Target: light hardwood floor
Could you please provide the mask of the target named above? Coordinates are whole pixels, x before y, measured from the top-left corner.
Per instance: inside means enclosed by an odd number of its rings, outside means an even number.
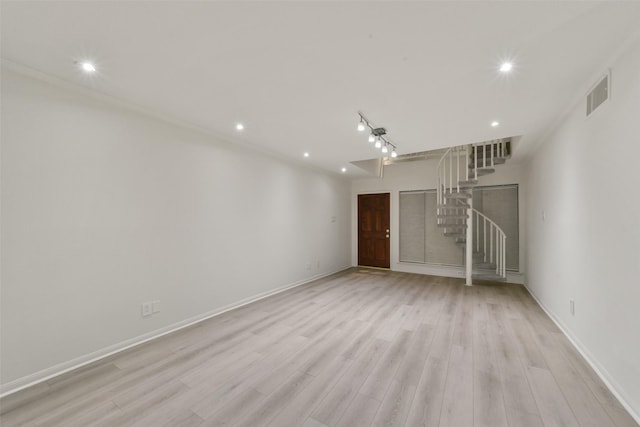
[[[2,427],[29,425],[58,426],[275,426],[279,427],[374,426],[517,426],[597,426],[638,427],[607,388],[521,285],[491,284],[464,287],[462,280],[373,270],[353,269],[248,305],[2,399]]]

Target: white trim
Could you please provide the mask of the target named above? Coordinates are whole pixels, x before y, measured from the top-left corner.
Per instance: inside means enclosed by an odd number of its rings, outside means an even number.
[[[391,270],[394,271],[418,274],[448,277],[463,279],[465,278],[465,270],[463,266],[457,266],[423,263],[417,263],[399,262],[397,263],[392,263]],[[507,271],[507,276],[506,283],[519,284],[524,284],[524,274],[516,271]]]
[[[564,326],[560,320],[541,302],[529,287],[525,283],[525,287],[534,299],[543,310],[556,325],[595,372],[604,383],[612,394],[613,394],[634,420],[640,425],[640,414],[636,413],[629,403],[623,390],[615,380],[590,352],[587,347],[582,344],[578,338],[571,334],[570,329]]]
[[[343,267],[331,272],[320,274],[284,286],[273,290],[264,292],[241,300],[237,302],[184,320],[136,337],[132,338],[85,355],[26,376],[4,384],[0,385],[0,398],[4,397],[81,367],[100,360],[112,355],[139,345],[211,318],[231,310],[288,290],[340,272],[348,269],[351,267]]]

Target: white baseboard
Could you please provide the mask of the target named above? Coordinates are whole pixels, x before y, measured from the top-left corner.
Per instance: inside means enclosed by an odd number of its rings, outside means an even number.
[[[549,316],[571,343],[587,362],[605,384],[609,390],[618,400],[636,422],[640,425],[640,415],[630,404],[626,394],[613,377],[608,372],[604,366],[600,363],[597,360],[586,347],[582,344],[580,340],[571,333],[569,328],[565,327],[563,323],[543,304],[529,287],[525,283],[525,287],[545,313]]]
[[[133,338],[118,343],[99,350],[59,364],[4,384],[0,385],[0,398],[4,397],[81,367],[152,340],[203,321],[234,309],[285,291],[340,272],[350,268],[348,265],[331,272],[321,274],[268,291],[243,299],[239,301],[184,320]]]
[[[446,277],[450,277],[464,279],[465,272],[463,267],[452,266],[432,264],[398,262],[391,265],[392,272],[393,271],[437,276]]]
[[[432,264],[408,263],[402,262],[392,264],[391,270],[401,272],[421,274],[464,279],[465,275],[464,267]],[[507,283],[524,284],[524,274],[517,272],[513,272],[507,271]]]

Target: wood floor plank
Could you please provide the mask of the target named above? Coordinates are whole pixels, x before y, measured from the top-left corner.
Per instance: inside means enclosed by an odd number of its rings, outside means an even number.
[[[520,351],[520,356],[527,366],[537,367],[542,369],[546,369],[547,365],[543,356],[533,337],[531,332],[524,321],[520,319],[512,319],[509,323],[511,327]]]
[[[273,427],[302,425],[325,395],[330,392],[335,384],[344,374],[349,368],[352,361],[341,357],[336,357],[321,373],[302,390],[290,400],[272,421],[269,425]]]
[[[443,399],[442,408],[439,426],[448,427],[469,426],[473,425],[473,369],[472,348],[458,345],[452,345]]]
[[[627,411],[616,406],[603,405],[605,409],[617,427],[638,427],[638,425]]]
[[[508,426],[507,418],[501,384],[498,372],[488,372],[484,370],[475,369],[474,372],[473,388],[474,410],[474,427],[504,427]]]
[[[193,412],[186,409],[167,420],[161,427],[197,427],[203,424],[204,420],[203,420]]]
[[[188,396],[189,388],[180,382],[176,380],[166,383],[160,383],[152,390],[145,390],[143,394],[136,396],[131,396],[131,400],[125,401],[115,402],[122,412],[119,416],[104,422],[98,423],[95,425],[109,425],[128,426],[138,424],[141,422],[148,425],[146,418],[157,419],[166,419],[171,412],[176,409],[169,403],[174,399],[182,399],[186,396]]]
[[[422,324],[412,335],[412,340],[406,353],[403,361],[398,370],[395,374],[394,378],[401,383],[417,387],[420,378],[426,361],[434,334],[434,329],[432,325]]]
[[[298,371],[296,371],[288,378],[272,393],[258,404],[256,408],[250,411],[243,417],[235,423],[238,426],[254,427],[261,426],[266,426],[284,407],[292,398],[303,390],[313,381],[314,377],[308,374]]]
[[[445,301],[443,301],[439,317],[436,326],[432,343],[430,350],[430,356],[442,359],[443,360],[448,360],[453,339],[453,335],[455,311],[455,307],[451,310],[448,298],[454,298],[455,294],[450,290],[448,290]]]
[[[86,408],[82,408],[76,411],[68,411],[58,412],[58,416],[44,417],[36,423],[37,426],[46,426],[53,427],[58,426],[62,427],[73,426],[80,426],[95,425],[103,423],[108,423],[122,416],[122,412],[112,401],[103,401]]]
[[[472,299],[473,297],[472,290],[466,286],[461,293],[461,300],[456,310],[452,340],[453,344],[465,347],[472,348],[473,332],[473,303]]]
[[[528,381],[524,363],[520,358],[517,344],[508,325],[509,320],[499,304],[488,303],[490,338],[495,349],[495,360],[499,371],[505,408],[509,424],[513,426],[524,426],[539,427],[543,425],[534,396]]]
[[[384,356],[380,363],[378,363],[359,392],[362,394],[367,395],[381,401],[398,368],[404,359],[410,344],[412,335],[411,331],[401,331],[397,336]]]
[[[206,418],[202,425],[207,427],[230,426],[234,425],[245,414],[254,411],[265,398],[265,396],[257,391],[252,389],[244,390],[224,405],[219,408],[215,408],[212,414]]]
[[[337,383],[328,393],[312,414],[312,418],[329,426],[335,426],[349,405],[355,397],[363,384],[372,371],[374,366],[378,363],[390,344],[386,340],[373,339],[370,344],[358,359],[354,360],[346,373],[339,379]]]
[[[623,407],[592,368],[565,336],[560,333],[550,335],[555,338],[555,342],[576,371],[585,382],[594,395],[603,406],[611,406],[619,409],[626,413]]]
[[[545,426],[562,426],[567,427],[580,426],[561,391],[558,387],[551,373],[545,369],[534,367],[527,367],[528,375],[536,401],[540,410],[540,414]]]
[[[330,427],[326,425],[310,417],[311,418],[308,418],[302,426],[303,427]]]
[[[429,357],[426,362],[418,385],[416,393],[407,417],[406,426],[437,426],[439,423],[441,412],[448,366],[447,361],[437,358]]]
[[[377,338],[382,339],[389,341],[392,341],[396,334],[403,324],[407,319],[412,310],[412,306],[407,305],[403,304],[394,309],[393,313],[386,319],[382,322],[384,326],[379,330],[376,336]]]
[[[489,282],[469,288],[459,279],[355,268],[248,304],[0,399],[0,424],[4,427],[23,426],[193,426],[206,425],[318,427],[389,425],[419,426],[520,427],[566,426],[639,427],[590,366],[522,286]]]
[[[336,427],[366,427],[370,426],[380,404],[378,400],[366,395],[358,394],[353,400],[341,418]]]
[[[414,396],[416,391],[416,385],[411,383],[393,380],[387,391],[371,424],[372,427],[391,426],[403,426],[406,419]]]
[[[613,421],[609,416],[604,408],[598,401],[578,372],[565,356],[561,349],[556,342],[556,338],[552,333],[544,331],[540,331],[534,335],[545,358],[549,369],[581,426],[590,427],[615,427]]]

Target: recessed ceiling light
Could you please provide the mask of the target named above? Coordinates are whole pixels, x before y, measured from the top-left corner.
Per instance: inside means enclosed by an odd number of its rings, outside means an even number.
[[[502,63],[499,70],[502,72],[509,72],[512,70],[513,66],[514,65],[510,62],[505,62],[503,63]]]
[[[341,170],[341,172],[345,173],[347,171],[346,167],[342,167]]]
[[[302,155],[305,157],[309,157],[309,153],[307,152],[306,152]]]
[[[86,61],[84,61],[80,63],[80,68],[81,66],[82,70],[88,73],[92,73],[96,71],[95,65],[93,63]]]
[[[499,122],[497,121],[493,121],[492,123],[491,121],[491,126],[493,127],[497,127],[499,124]]]
[[[236,127],[236,130],[240,131],[244,130],[244,125],[241,123],[237,123],[235,127]]]

